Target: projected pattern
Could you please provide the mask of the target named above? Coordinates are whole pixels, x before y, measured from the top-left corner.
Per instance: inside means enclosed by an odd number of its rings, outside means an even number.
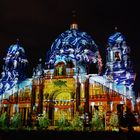
[[[11,89],[18,83],[19,83],[26,79],[26,78],[25,72],[26,66],[28,62],[26,58],[24,49],[20,46],[19,42],[15,43],[17,44],[13,44],[9,47],[6,57],[4,59],[4,63],[3,70],[1,75],[0,86],[0,94],[2,94]]]
[[[52,45],[50,50],[47,55],[47,60],[48,64],[54,67],[56,64],[57,63],[62,62],[67,63],[65,62],[72,61],[76,67],[84,64],[87,64],[96,63],[97,65],[98,72],[100,73],[102,68],[102,60],[97,46],[90,36],[85,32],[82,32],[77,29],[71,29],[66,31],[60,35],[58,37],[54,42]]]
[[[108,47],[106,53],[107,58],[106,61],[106,73],[105,73],[109,79],[114,80],[112,81],[118,84],[124,84],[129,87],[133,87],[132,86],[134,82],[134,76],[133,67],[132,63],[130,59],[130,50],[129,46],[127,46],[125,37],[119,32],[116,32],[116,33],[110,36],[108,40]]]

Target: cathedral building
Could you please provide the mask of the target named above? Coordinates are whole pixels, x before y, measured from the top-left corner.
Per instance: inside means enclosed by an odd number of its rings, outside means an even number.
[[[108,40],[108,46],[106,52],[106,72],[102,76],[102,59],[97,45],[90,35],[85,32],[80,31],[77,24],[73,23],[68,30],[59,35],[50,48],[47,54],[46,59],[45,66],[42,65],[42,59],[39,59],[37,67],[33,69],[33,76],[30,78],[26,77],[25,71],[28,61],[26,57],[24,49],[20,46],[19,42],[10,46],[7,55],[4,59],[5,62],[0,83],[1,84],[0,91],[0,109],[1,113],[7,111],[10,117],[16,112],[21,112],[24,126],[29,118],[34,121],[37,116],[47,112],[52,125],[56,125],[58,119],[59,119],[63,114],[68,121],[72,120],[77,111],[81,116],[86,114],[89,117],[93,115],[95,110],[108,112],[117,111],[119,108],[127,106],[133,111],[135,108],[135,95],[133,90],[134,78],[134,74],[129,55],[130,54],[130,50],[123,35],[119,31],[110,36]]]

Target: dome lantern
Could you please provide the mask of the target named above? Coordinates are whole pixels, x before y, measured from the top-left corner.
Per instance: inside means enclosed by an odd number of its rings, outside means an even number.
[[[74,9],[72,12],[72,21],[70,25],[70,29],[78,29],[77,19],[76,12]]]

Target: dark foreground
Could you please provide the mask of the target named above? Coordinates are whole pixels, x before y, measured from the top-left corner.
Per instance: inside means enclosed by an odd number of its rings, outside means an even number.
[[[140,140],[140,133],[136,132],[76,132],[68,131],[70,132],[60,131],[29,131],[23,130],[13,131],[15,130],[6,131],[0,130],[0,140],[22,140],[22,139],[26,140],[30,139],[31,140],[80,140],[101,140],[99,139],[104,140]]]

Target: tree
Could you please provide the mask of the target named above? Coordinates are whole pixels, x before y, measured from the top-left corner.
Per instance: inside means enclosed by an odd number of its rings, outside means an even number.
[[[39,124],[39,128],[42,129],[47,129],[50,124],[50,121],[47,113],[46,113],[44,114],[43,115],[43,116],[38,117]]]
[[[65,118],[64,114],[62,114],[62,115],[58,120],[57,125],[59,130],[64,130],[64,129],[68,124],[68,123]]]
[[[78,112],[76,112],[76,113],[72,121],[71,120],[71,125],[70,125],[72,129],[73,130],[77,130],[78,131],[83,130],[83,120],[81,120],[81,119]]]
[[[118,131],[119,129],[118,130],[119,124],[119,120],[118,115],[114,112],[112,112],[109,122],[110,125],[113,131]]]
[[[19,112],[15,113],[11,119],[11,128],[17,129],[22,128],[22,117],[21,113],[17,113]]]
[[[99,113],[96,109],[96,111],[94,113],[91,123],[91,128],[96,131],[103,131],[105,129],[104,124],[102,118],[100,118]]]
[[[8,116],[7,112],[5,112],[1,114],[0,119],[0,128],[5,129],[8,127]]]

